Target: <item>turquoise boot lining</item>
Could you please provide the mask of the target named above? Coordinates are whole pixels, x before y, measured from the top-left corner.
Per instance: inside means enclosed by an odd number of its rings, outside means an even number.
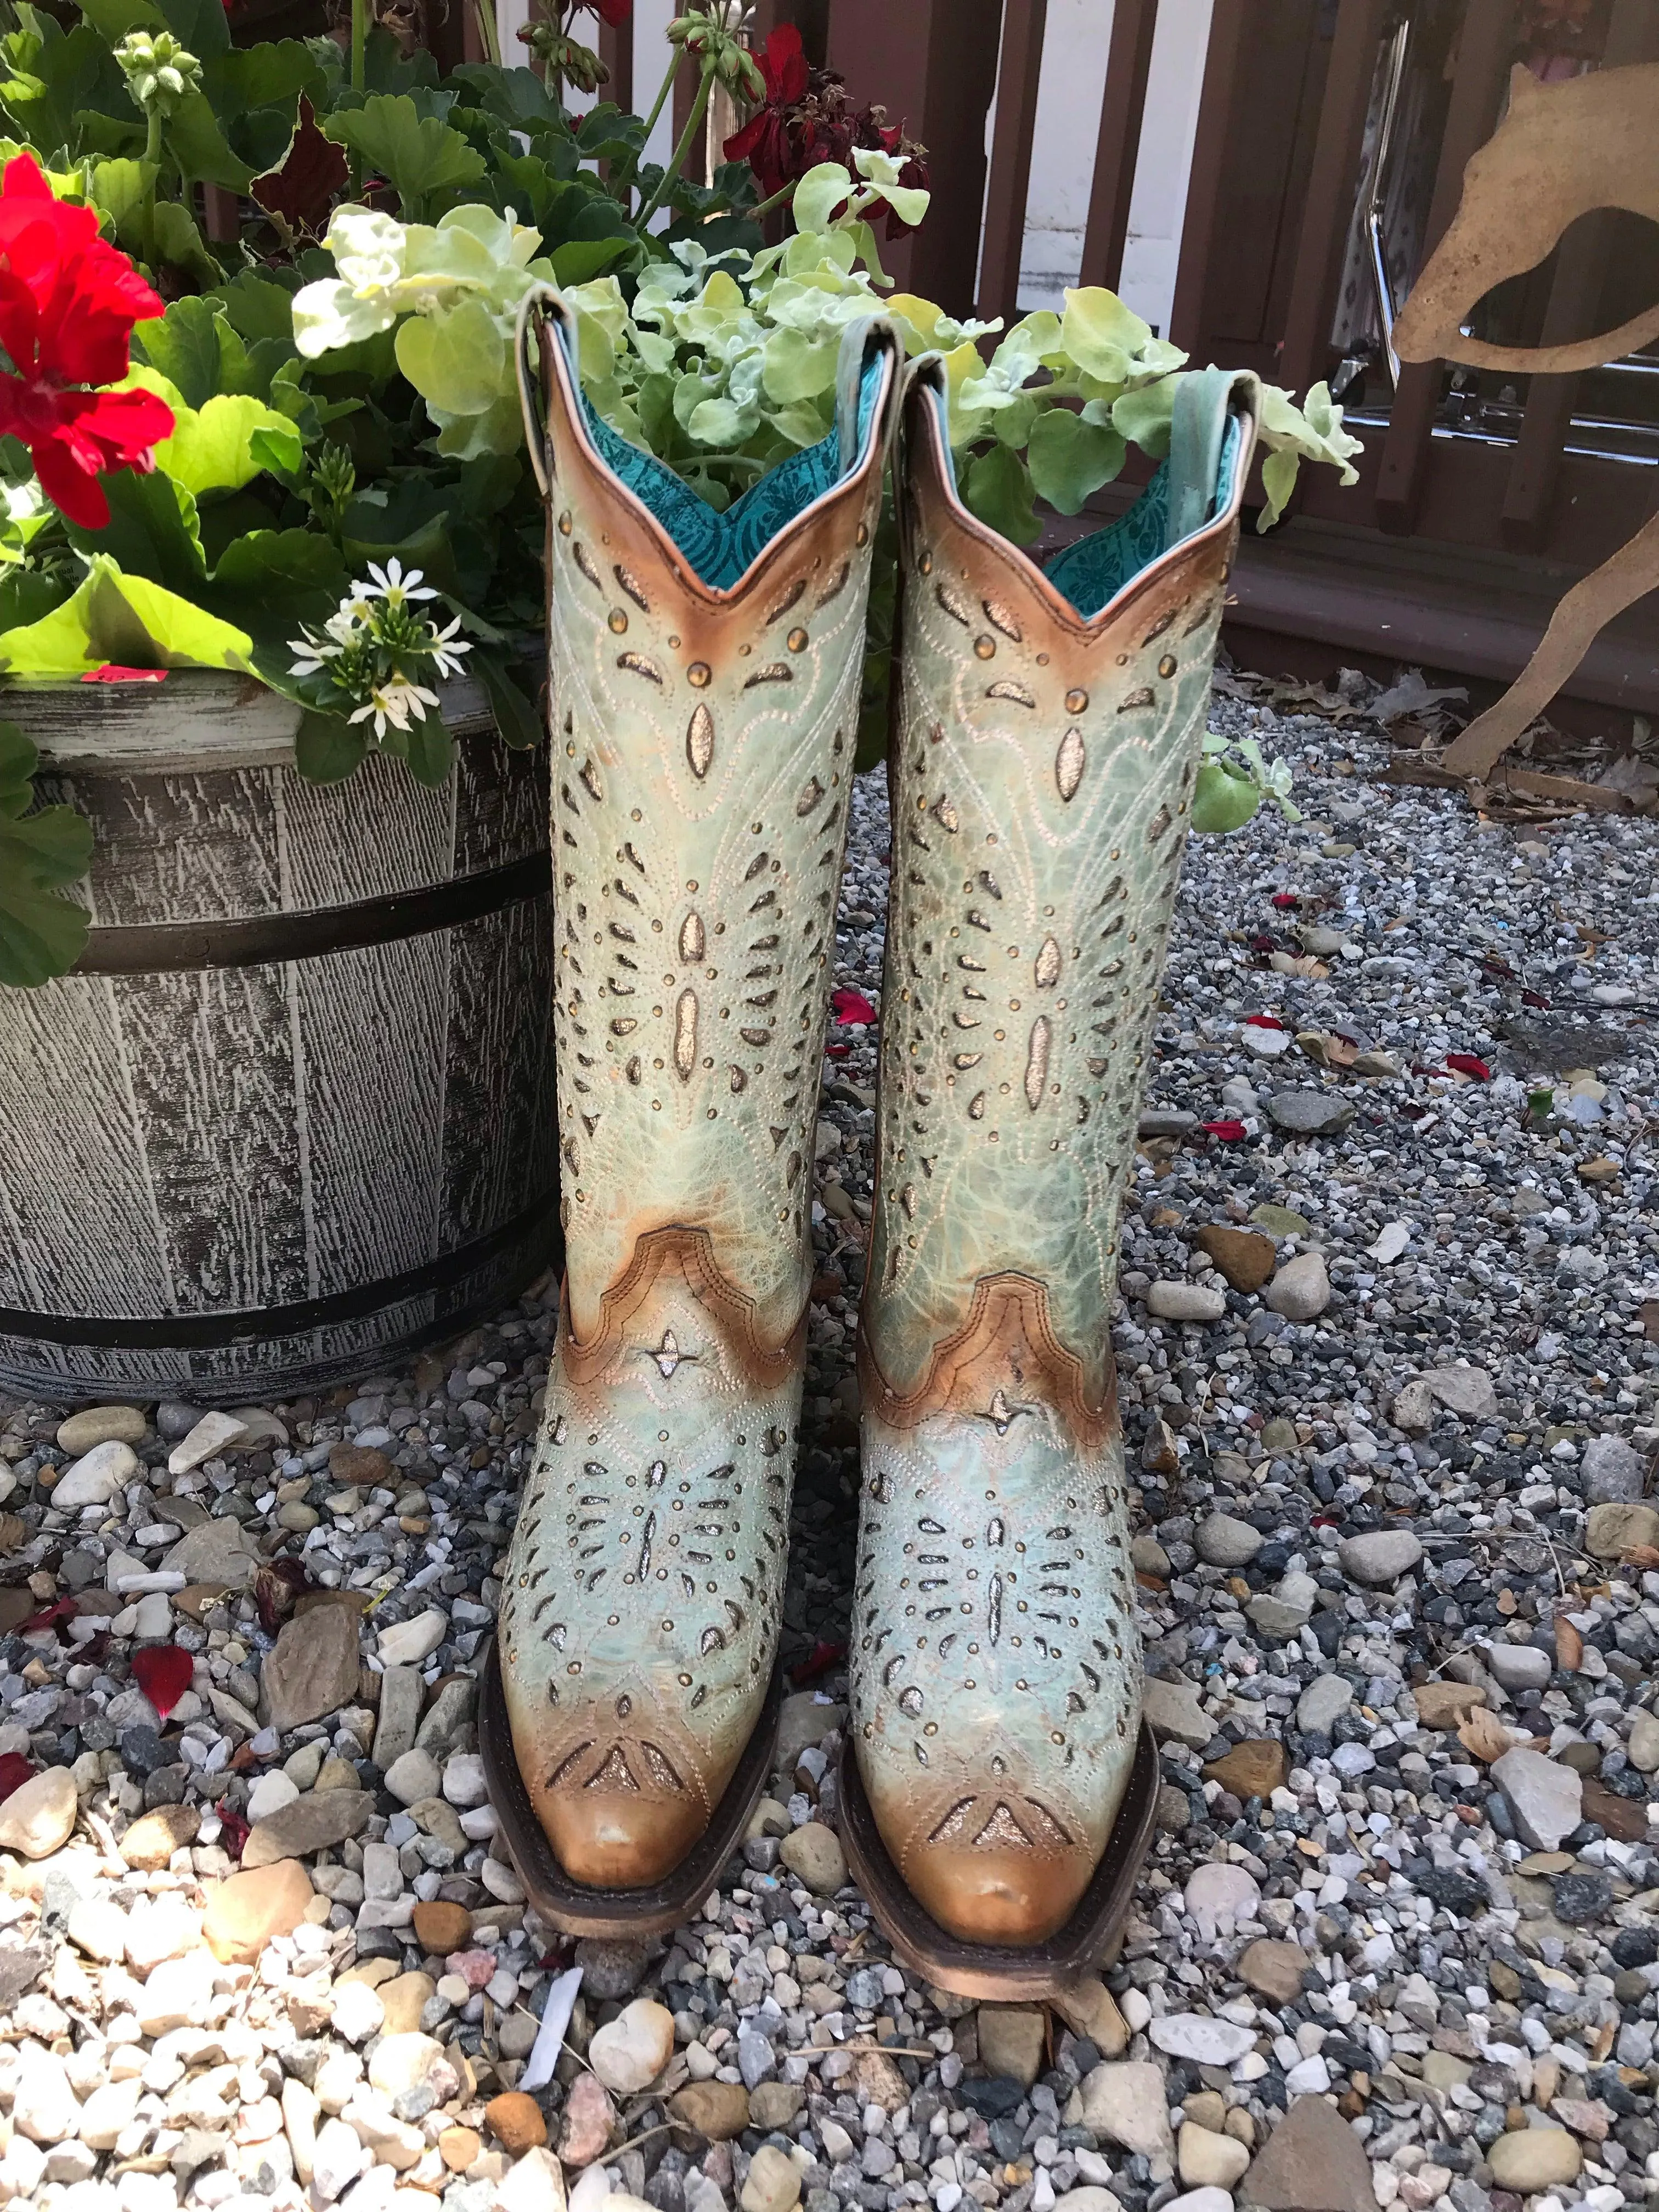
[[[1085,620],[1100,612],[1133,577],[1189,532],[1170,537],[1170,463],[1162,463],[1135,503],[1117,520],[1059,552],[1048,564],[1045,574]],[[1237,416],[1230,416],[1224,431],[1212,513],[1228,503],[1243,434]]]
[[[867,343],[858,384],[855,450],[843,457],[841,422],[819,442],[796,453],[768,473],[723,513],[716,511],[658,457],[634,445],[599,416],[583,392],[581,401],[587,432],[605,465],[666,530],[702,580],[714,589],[729,589],[737,583],[777,533],[862,461],[866,453],[888,359],[882,346]]]
[[[1201,527],[1231,501],[1243,444],[1243,422],[1230,406],[1234,379],[1224,371],[1189,373],[1178,392],[1170,460],[1164,461],[1133,505],[1116,520],[1060,551],[1047,565],[1045,574],[1085,621],[1098,614],[1133,578],[1176,544]],[[949,423],[945,394],[933,390],[942,429]],[[954,459],[950,454],[947,428],[945,442],[954,483]]]

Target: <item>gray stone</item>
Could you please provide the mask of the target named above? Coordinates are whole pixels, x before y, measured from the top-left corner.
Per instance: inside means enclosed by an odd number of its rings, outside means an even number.
[[[1423,1547],[1418,1537],[1408,1529],[1388,1528],[1369,1531],[1345,1540],[1339,1545],[1339,1558],[1343,1571],[1350,1579],[1370,1587],[1387,1587],[1416,1568],[1423,1558]]]
[[[141,1463],[129,1444],[118,1439],[98,1443],[63,1473],[50,1496],[55,1509],[72,1511],[107,1504],[142,1472]]]
[[[262,1689],[270,1724],[280,1733],[331,1716],[356,1698],[359,1676],[359,1617],[354,1609],[325,1604],[284,1624],[262,1668]]]
[[[1247,1565],[1266,1541],[1261,1533],[1247,1522],[1219,1511],[1207,1516],[1198,1527],[1192,1540],[1200,1559],[1208,1565],[1226,1570]]]
[[[1147,1289],[1146,1301],[1149,1312],[1159,1319],[1206,1325],[1224,1319],[1226,1313],[1225,1293],[1219,1290],[1187,1280],[1156,1280]]]
[[[815,1692],[810,1690],[790,1694],[782,1702],[774,1771],[792,1775],[801,1751],[821,1744],[825,1737],[842,1726],[848,1715],[845,1705],[820,1699]]]
[[[1299,1633],[1311,1618],[1318,1585],[1306,1573],[1286,1573],[1272,1592],[1261,1594],[1249,1601],[1245,1608],[1249,1618],[1263,1634],[1274,1637],[1287,1637]]]
[[[1548,1653],[1532,1644],[1517,1644],[1499,1639],[1486,1646],[1484,1656],[1489,1674],[1506,1691],[1541,1690],[1547,1687],[1553,1671],[1553,1662]]]
[[[1333,1672],[1316,1675],[1302,1694],[1297,1707],[1297,1727],[1304,1734],[1328,1734],[1337,1719],[1348,1711],[1354,1698],[1352,1686],[1344,1677]]]
[[[241,1865],[244,1871],[289,1857],[305,1857],[319,1850],[333,1847],[362,1832],[374,1808],[374,1797],[365,1791],[331,1788],[304,1794],[270,1818],[253,1826],[243,1849]]]
[[[1194,1749],[1203,1749],[1215,1733],[1215,1724],[1201,1708],[1198,1689],[1185,1680],[1153,1677],[1146,1681],[1143,1692],[1143,1715],[1158,1735],[1179,1741]]]
[[[1431,1398],[1461,1419],[1470,1421],[1495,1419],[1498,1411],[1492,1376],[1483,1368],[1472,1366],[1450,1366],[1434,1370],[1420,1378]]]
[[[430,1753],[415,1748],[401,1755],[384,1774],[385,1787],[402,1805],[410,1806],[438,1795],[441,1784],[441,1771]]]
[[[1188,2013],[1153,2018],[1147,2031],[1155,2047],[1170,2056],[1206,2065],[1230,2066],[1253,2047],[1255,2039],[1255,2030],[1238,2024],[1207,2015]]]
[[[161,1564],[166,1571],[183,1573],[187,1583],[217,1585],[236,1593],[248,1589],[262,1560],[253,1539],[238,1521],[227,1517],[210,1521],[190,1531],[164,1555]]]
[[[188,1434],[173,1448],[168,1457],[168,1472],[174,1476],[188,1473],[247,1439],[247,1429],[243,1422],[232,1414],[216,1410],[203,1415]]]
[[[1082,2081],[1083,2124],[1129,2152],[1152,2159],[1173,2160],[1175,2147],[1168,2115],[1168,2096],[1163,2069],[1148,2062],[1103,2063],[1092,2069]]]
[[[455,1676],[439,1683],[428,1709],[422,1719],[415,1738],[415,1747],[441,1759],[447,1755],[471,1720],[476,1699],[476,1683],[471,1678]]]
[[[981,2005],[977,2015],[980,2061],[989,2075],[1012,2078],[1028,2089],[1035,2081],[1043,2063],[1047,2016],[1041,2007]]]
[[[1594,1505],[1586,1516],[1585,1543],[1591,1554],[1600,1559],[1618,1559],[1627,1551],[1659,1547],[1659,1510],[1643,1504],[1613,1503]]]
[[[1301,1090],[1273,1093],[1266,1100],[1266,1110],[1277,1127],[1290,1133],[1306,1135],[1338,1133],[1350,1126],[1355,1116],[1355,1107],[1338,1095],[1320,1091]]]
[[[1632,1716],[1628,1747],[1631,1764],[1642,1772],[1650,1774],[1659,1770],[1659,1717],[1649,1710],[1640,1709]]]
[[[1324,1312],[1330,1303],[1332,1291],[1323,1254],[1316,1251],[1297,1254],[1280,1267],[1262,1296],[1266,1307],[1297,1324],[1310,1322]]]
[[[1645,1470],[1643,1460],[1626,1441],[1615,1436],[1601,1436],[1591,1438],[1585,1446],[1581,1466],[1585,1500],[1590,1505],[1638,1502],[1643,1496]]]
[[[1507,1801],[1521,1838],[1540,1850],[1553,1851],[1583,1820],[1583,1779],[1573,1769],[1529,1749],[1516,1747],[1494,1762],[1489,1771]]]
[[[407,1752],[416,1747],[424,1686],[418,1668],[395,1667],[386,1668],[380,1678],[380,1696],[372,1754],[375,1764],[384,1771]]]
[[[56,1431],[56,1443],[62,1451],[77,1459],[100,1443],[114,1441],[134,1446],[143,1439],[148,1425],[143,1412],[124,1405],[102,1405],[86,1408],[65,1418]]]

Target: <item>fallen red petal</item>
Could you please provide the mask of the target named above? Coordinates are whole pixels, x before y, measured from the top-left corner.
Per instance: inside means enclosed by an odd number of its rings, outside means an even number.
[[[0,1803],[34,1775],[35,1770],[31,1761],[21,1753],[12,1753],[0,1756]]]
[[[49,1627],[55,1627],[60,1621],[75,1616],[78,1609],[76,1601],[72,1598],[64,1598],[53,1601],[21,1623],[16,1632],[19,1635],[27,1635]]]
[[[1300,901],[1297,894],[1281,893],[1273,896],[1271,902],[1273,907],[1281,911],[1293,911],[1299,908]]]
[[[145,1646],[133,1654],[131,1672],[163,1721],[191,1684],[193,1674],[192,1656],[176,1645]]]
[[[831,994],[831,1003],[839,1025],[872,1025],[878,1021],[877,1011],[866,996],[854,989],[840,988]]]
[[[144,682],[158,684],[165,680],[169,672],[167,669],[152,669],[131,667],[113,664],[106,664],[95,670],[84,672],[79,679],[84,683]]]
[[[1243,1140],[1248,1133],[1243,1121],[1233,1120],[1223,1120],[1206,1122],[1201,1125],[1206,1133],[1224,1143]]]
[[[1483,1082],[1490,1081],[1493,1073],[1488,1064],[1475,1055],[1463,1053],[1450,1053],[1446,1055],[1446,1066]]]
[[[1287,1025],[1281,1020],[1268,1014],[1258,1013],[1247,1018],[1245,1026],[1254,1027],[1283,1032]]]
[[[222,1831],[220,1840],[228,1856],[234,1860],[240,1861],[250,1832],[250,1825],[242,1815],[232,1808],[222,1805],[219,1811]]]
[[[791,1671],[791,1680],[798,1688],[820,1677],[845,1659],[848,1647],[844,1642],[834,1643],[820,1640],[807,1658]]]

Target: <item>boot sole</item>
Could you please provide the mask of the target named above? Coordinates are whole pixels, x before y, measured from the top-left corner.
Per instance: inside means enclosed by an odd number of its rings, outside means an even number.
[[[850,1739],[843,1744],[839,1772],[840,1832],[852,1872],[899,1960],[933,1984],[951,1994],[980,2002],[1010,2002],[1049,2000],[1085,1974],[1097,1972],[1115,1951],[1154,1830],[1159,1775],[1156,1739],[1143,1719],[1125,1795],[1099,1864],[1070,1920],[1047,1942],[1031,1947],[1007,1947],[964,1941],[945,1930],[912,1896],[895,1868],[875,1822]]]
[[[693,1917],[717,1887],[727,1861],[740,1849],[748,1821],[771,1771],[783,1692],[782,1669],[775,1664],[760,1717],[707,1830],[686,1857],[661,1881],[639,1889],[598,1888],[573,1881],[562,1867],[536,1816],[515,1757],[495,1643],[492,1641],[481,1681],[477,1729],[486,1788],[512,1863],[538,1914],[563,1935],[605,1940],[632,1941],[668,1933]]]

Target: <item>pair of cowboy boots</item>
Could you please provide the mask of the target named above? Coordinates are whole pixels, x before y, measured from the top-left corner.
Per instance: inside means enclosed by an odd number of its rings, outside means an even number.
[[[1182,383],[1168,464],[1129,514],[1043,570],[968,514],[956,493],[938,368],[910,371],[879,319],[853,326],[842,349],[836,429],[720,516],[596,417],[580,393],[572,318],[555,301],[544,334],[559,1108],[568,1273],[539,1444],[511,1549],[485,1705],[485,1748],[506,1838],[542,1911],[582,1933],[643,1934],[671,1926],[714,1887],[769,1771],[809,1285],[812,1143],[851,781],[872,554],[890,454],[900,511],[902,605],[892,757],[892,891],[884,999],[878,1182],[860,1338],[863,1473],[843,1824],[854,1865],[896,1948],[970,1995],[1042,1990],[1101,1955],[1146,1845],[1157,1774],[1144,1729],[1109,1323],[1116,1232],[1200,749],[1222,595],[1254,430],[1255,383],[1211,374]]]

